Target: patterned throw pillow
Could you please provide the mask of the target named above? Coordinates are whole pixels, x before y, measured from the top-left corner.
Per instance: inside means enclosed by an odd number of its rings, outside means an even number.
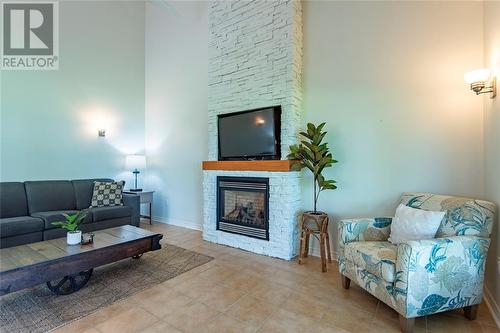
[[[93,193],[91,203],[91,208],[110,206],[123,206],[122,197],[122,193],[124,186],[125,181],[113,182],[103,182],[95,181],[94,186]]]

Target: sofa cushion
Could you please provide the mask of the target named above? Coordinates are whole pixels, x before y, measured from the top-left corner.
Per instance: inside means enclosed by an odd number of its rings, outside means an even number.
[[[19,217],[1,218],[0,221],[0,238],[15,236],[29,233],[42,231],[44,228],[44,223],[41,219],[28,216],[17,216]]]
[[[69,210],[76,210],[76,203],[73,185],[70,181],[27,181],[25,185],[30,216],[37,212],[62,211]]]
[[[43,233],[42,231],[39,231],[35,232],[29,233],[7,237],[2,237],[0,241],[0,248],[6,248],[16,246],[38,242],[42,241],[43,239]]]
[[[24,216],[28,215],[28,210],[26,198],[25,188],[23,183],[17,182],[0,182],[0,218],[6,218],[20,216]]]
[[[112,182],[112,179],[107,179],[104,178],[100,179],[85,179],[73,180],[71,181],[73,185],[75,194],[76,204],[76,208],[80,210],[82,209],[89,208],[91,204],[91,202],[94,186],[94,182],[98,181],[99,182]]]
[[[83,233],[92,232],[109,228],[125,225],[129,225],[131,220],[130,217],[125,217],[123,218],[113,219],[84,224],[79,228]],[[65,237],[66,231],[60,228],[56,229],[48,229],[44,230],[43,235],[44,240],[47,240],[57,238]]]
[[[390,283],[394,282],[395,276],[395,265],[397,254],[397,246],[389,242],[371,241],[367,241],[363,242],[354,242],[348,243],[345,247],[345,258],[358,267],[367,271],[381,278]]]
[[[70,214],[75,214],[79,211],[75,210],[59,210],[61,211],[57,211],[37,212],[32,214],[33,217],[41,218],[44,222],[44,227],[45,229],[49,229],[58,228],[58,226],[52,225],[52,222],[61,221],[65,221],[65,217],[62,215],[63,213]],[[83,223],[89,222],[91,219],[90,214],[88,214]]]
[[[91,209],[93,217],[93,221],[96,222],[106,220],[119,218],[126,217],[130,217],[132,214],[132,208],[128,206],[113,206],[109,207],[105,207],[93,208]]]

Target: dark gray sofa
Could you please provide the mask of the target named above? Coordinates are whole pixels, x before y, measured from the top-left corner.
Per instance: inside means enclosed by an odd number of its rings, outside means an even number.
[[[66,236],[66,231],[51,224],[52,222],[64,219],[62,213],[71,214],[90,207],[94,181],[113,181],[110,179],[85,179],[81,180],[34,181],[20,182],[0,182],[0,248],[3,248]],[[123,206],[92,208],[80,228],[84,232],[92,231],[129,224],[139,227],[139,197],[132,194],[123,194]]]

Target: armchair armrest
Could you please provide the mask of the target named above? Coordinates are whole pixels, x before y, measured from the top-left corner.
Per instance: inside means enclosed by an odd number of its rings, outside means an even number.
[[[396,276],[392,292],[403,315],[408,318],[416,317],[481,303],[482,298],[485,263],[490,240],[486,238],[471,236],[454,236],[429,240],[409,241],[398,245],[396,268]]]
[[[390,233],[390,226],[392,222],[392,217],[378,217],[376,218],[364,218],[340,220],[338,223],[338,230],[339,244],[345,244],[356,241],[387,241]]]
[[[132,208],[131,225],[139,227],[140,223],[140,198],[138,195],[132,194],[123,193],[122,197],[124,206],[129,206]]]
[[[366,218],[348,219],[340,220],[338,223],[338,247],[337,256],[341,273],[345,271],[345,267],[344,263],[345,259],[344,248],[346,244],[359,241],[387,241],[390,233],[390,226],[392,222],[392,217],[378,217],[376,218]]]

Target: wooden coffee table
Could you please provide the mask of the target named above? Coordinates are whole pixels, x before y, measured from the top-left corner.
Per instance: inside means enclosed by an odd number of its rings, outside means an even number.
[[[66,244],[66,237],[8,248],[0,249],[0,296],[16,291],[43,283],[46,283],[49,289],[57,294],[63,295],[72,293],[81,289],[90,279],[94,268],[128,258],[138,259],[145,252],[161,249],[160,240],[164,235],[127,225],[94,232],[94,240],[92,244],[70,246]]]

